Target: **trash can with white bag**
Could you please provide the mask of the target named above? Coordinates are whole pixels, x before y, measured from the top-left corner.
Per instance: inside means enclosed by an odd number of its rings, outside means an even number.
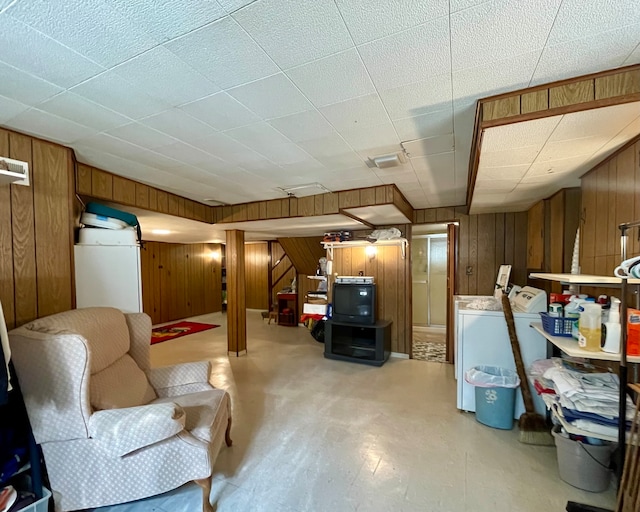
[[[476,420],[480,423],[494,428],[508,430],[513,429],[516,391],[520,384],[520,379],[515,371],[504,368],[492,366],[474,366],[465,373],[465,381],[475,387],[476,415]]]

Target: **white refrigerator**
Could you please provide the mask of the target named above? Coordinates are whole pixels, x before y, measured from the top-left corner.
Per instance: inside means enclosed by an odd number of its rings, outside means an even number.
[[[140,247],[136,245],[110,245],[76,244],[74,248],[75,264],[76,300],[78,308],[101,306],[107,306],[119,309],[126,313],[143,312],[140,255]]]
[[[490,311],[467,308],[469,301],[458,295],[456,302],[456,360],[455,371],[457,382],[457,408],[466,411],[475,412],[475,387],[465,382],[465,372],[470,368],[480,365],[496,366],[515,370],[515,364],[503,311]],[[547,358],[548,350],[547,340],[530,327],[531,322],[540,322],[540,315],[536,313],[522,313],[514,311],[514,321],[525,367],[526,369],[535,360]],[[516,394],[516,405],[514,418],[518,419],[525,410],[520,389]],[[536,411],[544,416],[546,409],[544,403],[531,386]]]

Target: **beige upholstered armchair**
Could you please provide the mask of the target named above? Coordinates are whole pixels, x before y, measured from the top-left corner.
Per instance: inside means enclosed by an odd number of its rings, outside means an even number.
[[[203,487],[207,499],[203,501],[203,509],[208,510],[208,495],[213,464],[224,440],[230,446],[229,430],[231,423],[229,394],[208,384],[209,362],[201,362],[151,369],[149,361],[151,322],[146,314],[125,314],[114,308],[86,308],[62,313],[36,320],[9,333],[13,359],[36,441],[41,445],[57,507],[63,511],[89,508],[125,502],[166,492],[194,479]]]

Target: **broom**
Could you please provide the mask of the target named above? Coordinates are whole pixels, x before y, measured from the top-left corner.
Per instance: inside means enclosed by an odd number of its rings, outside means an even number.
[[[516,331],[515,324],[510,302],[507,294],[502,293],[502,304],[517,372],[521,382],[521,389],[525,408],[525,412],[519,417],[519,426],[520,432],[519,441],[526,444],[541,445],[549,446],[554,445],[554,441],[547,423],[546,418],[536,413],[529,383],[525,370]]]

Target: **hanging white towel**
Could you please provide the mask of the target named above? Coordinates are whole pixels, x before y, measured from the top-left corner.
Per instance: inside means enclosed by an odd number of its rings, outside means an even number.
[[[8,390],[10,391],[12,388],[10,380],[10,376],[8,366],[11,354],[10,351],[8,335],[1,302],[0,303],[0,340],[5,361],[3,363],[5,366],[7,374]]]

